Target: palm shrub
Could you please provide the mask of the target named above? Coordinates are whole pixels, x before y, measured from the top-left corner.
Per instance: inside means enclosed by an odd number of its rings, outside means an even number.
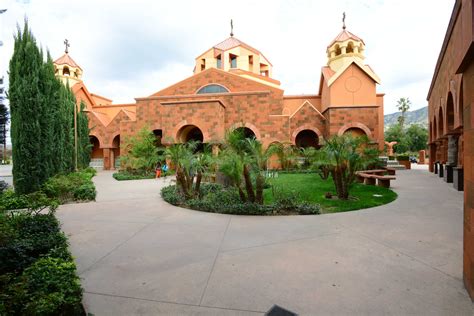
[[[247,202],[263,204],[263,191],[265,183],[265,179],[264,172],[267,168],[267,164],[272,155],[279,153],[277,151],[281,148],[277,145],[270,145],[266,150],[260,142],[254,138],[245,138],[243,131],[237,129],[226,134],[226,139],[224,149],[221,153],[219,159],[219,170],[229,178],[235,187],[237,187],[242,202]],[[254,184],[253,178],[255,178],[255,186]]]
[[[160,155],[160,148],[156,147],[155,143],[156,139],[154,135],[146,125],[134,136],[129,137],[125,139],[125,153],[120,157],[121,167],[131,172],[140,172],[149,173],[153,171],[158,163],[164,159],[163,155]]]
[[[350,189],[356,178],[356,172],[365,169],[372,164],[378,159],[379,151],[371,147],[367,137],[359,137],[355,138],[350,135],[344,135],[340,136],[334,136],[326,140],[325,146],[320,149],[314,157],[313,165],[318,169],[321,170],[323,175],[331,174],[338,198],[344,200],[348,200]]]
[[[200,143],[195,141],[189,141],[191,142],[174,144],[166,148],[165,153],[166,158],[170,160],[176,172],[176,178],[177,184],[183,196],[186,200],[195,197],[199,197],[200,193],[200,187],[203,177],[210,169],[213,163],[213,158],[209,146],[204,146],[203,150],[198,152],[197,149]]]

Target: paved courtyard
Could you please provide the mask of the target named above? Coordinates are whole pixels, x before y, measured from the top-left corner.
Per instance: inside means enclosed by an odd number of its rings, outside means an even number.
[[[58,215],[70,240],[84,289],[84,303],[89,312],[98,315],[260,315],[276,304],[303,315],[474,315],[474,307],[462,284],[462,194],[426,170],[399,171],[393,187],[400,196],[395,202],[381,207],[352,212],[315,216],[250,217],[203,213],[171,206],[160,199],[159,191],[169,180],[114,181],[110,172],[101,172],[94,178],[98,191],[97,202],[61,206]]]

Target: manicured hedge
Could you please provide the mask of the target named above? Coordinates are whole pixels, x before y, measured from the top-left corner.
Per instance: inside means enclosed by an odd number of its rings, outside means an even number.
[[[131,180],[152,179],[156,177],[155,172],[149,173],[132,173],[125,171],[120,171],[113,174],[113,178],[119,181],[130,180]]]
[[[240,200],[238,192],[235,188],[225,188],[217,184],[210,184],[206,183],[201,185],[200,197],[192,198],[194,199],[185,200],[178,190],[177,186],[173,185],[165,187],[161,190],[161,194],[164,200],[171,204],[206,212],[230,214],[243,215],[281,215],[298,214],[303,215],[320,214],[320,205],[304,203],[299,203],[294,197],[290,196],[283,197],[274,203],[262,205],[248,202],[244,203]]]
[[[47,214],[21,211],[23,212],[0,212],[0,266],[0,315],[84,315],[82,304],[82,291],[79,278],[76,273],[76,266],[68,249],[67,238],[61,231],[59,222],[51,211]]]
[[[151,172],[145,172],[141,171],[131,172],[123,170],[122,170],[113,174],[113,178],[119,181],[130,180],[152,179],[153,179],[157,176],[156,175],[155,171]],[[162,171],[161,176],[161,177],[170,176],[170,175],[174,175],[174,170],[168,170],[165,175]]]
[[[407,155],[398,155],[397,158],[398,161],[407,161],[409,160],[409,156]]]

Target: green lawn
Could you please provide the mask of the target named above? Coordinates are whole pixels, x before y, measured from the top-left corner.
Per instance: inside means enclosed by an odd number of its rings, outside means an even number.
[[[316,174],[280,174],[279,177],[268,179],[268,181],[275,189],[269,188],[264,190],[264,200],[266,205],[274,201],[273,191],[277,192],[288,193],[294,192],[301,201],[320,204],[323,209],[323,213],[328,213],[348,211],[378,206],[391,202],[397,198],[397,194],[389,189],[361,184],[355,183],[350,192],[351,199],[346,201],[340,200],[334,200],[325,198],[325,193],[330,192],[335,195],[335,188],[332,179],[322,180],[320,176]]]

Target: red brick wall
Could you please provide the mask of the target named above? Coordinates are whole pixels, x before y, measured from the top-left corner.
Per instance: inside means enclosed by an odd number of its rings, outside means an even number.
[[[471,296],[474,300],[474,108],[472,104],[474,103],[474,60],[469,69],[463,75],[463,83],[464,87],[463,92],[464,106],[463,110],[464,124],[464,130],[463,134],[464,140],[464,228],[464,279],[465,285]]]
[[[329,135],[337,135],[341,130],[341,128],[357,127],[363,129],[366,127],[370,132],[370,138],[380,144],[383,143],[383,139],[379,139],[379,128],[384,128],[379,126],[379,107],[346,107],[344,108],[329,108],[324,114],[328,121],[328,125],[326,129]]]

